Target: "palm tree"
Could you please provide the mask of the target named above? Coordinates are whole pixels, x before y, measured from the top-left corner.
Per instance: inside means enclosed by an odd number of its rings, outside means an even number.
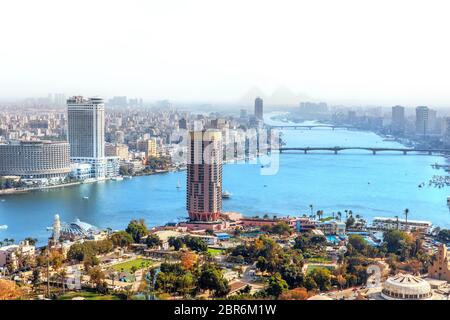
[[[65,268],[63,268],[59,271],[59,275],[61,279],[62,291],[63,296],[65,292],[65,281],[67,274],[67,272]]]
[[[399,215],[395,216],[396,220],[396,225],[398,231],[399,228],[399,217],[398,216]]]
[[[13,244],[14,244],[15,240],[11,238],[10,239],[6,238],[5,238],[2,243],[3,243],[3,245],[7,246]]]
[[[341,221],[342,214],[339,210],[337,214],[338,216],[338,220]]]
[[[311,212],[311,216],[313,216],[313,205],[311,204],[309,205]]]
[[[409,210],[407,207],[404,211],[406,226],[408,223],[408,218]]]
[[[318,212],[317,210],[317,215],[319,220],[322,219],[323,215],[323,210],[319,210]]]

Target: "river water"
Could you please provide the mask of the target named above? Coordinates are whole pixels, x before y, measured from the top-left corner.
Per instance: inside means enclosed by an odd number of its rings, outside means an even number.
[[[305,154],[284,153],[280,155],[279,169],[277,175],[261,175],[261,164],[225,164],[223,171],[223,189],[232,192],[231,199],[223,201],[224,211],[236,211],[248,215],[296,215],[309,214],[311,203],[314,211],[324,210],[326,216],[338,211],[351,210],[369,220],[375,216],[401,216],[405,208],[410,209],[409,220],[427,220],[444,227],[450,227],[450,215],[446,200],[449,190],[445,188],[428,187],[427,181],[434,175],[444,175],[445,171],[433,169],[431,163],[445,164],[445,158],[438,156],[418,155],[393,152],[374,155],[369,151],[357,150],[342,151],[337,155],[331,152],[320,152]],[[0,225],[8,225],[7,229],[0,230],[0,239],[12,238],[17,241],[29,236],[37,238],[42,246],[50,234],[46,229],[52,222],[54,214],[58,213],[63,221],[69,222],[78,219],[103,228],[110,227],[114,229],[124,228],[131,218],[144,218],[149,226],[161,225],[187,216],[185,208],[185,172],[173,172],[124,180],[90,184],[0,197]],[[361,131],[335,130],[320,128],[311,130],[282,130],[283,139],[289,147],[323,147],[346,146],[382,147],[402,147],[398,143],[385,141],[374,133]],[[266,123],[278,124],[267,115]],[[424,188],[417,187],[422,182],[427,183]],[[181,189],[176,188],[179,180]]]

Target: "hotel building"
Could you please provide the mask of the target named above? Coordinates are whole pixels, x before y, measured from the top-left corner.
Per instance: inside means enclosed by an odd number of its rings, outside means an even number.
[[[14,141],[7,144],[0,144],[0,176],[18,176],[25,179],[62,179],[68,176],[71,170],[70,166],[69,145],[67,142],[54,142],[37,140],[35,141]]]
[[[105,142],[105,106],[102,98],[85,98],[81,96],[75,96],[67,99],[68,115],[68,138],[70,145],[70,156],[72,161],[76,163],[87,163],[91,164],[91,178],[104,178],[106,175]]]
[[[408,220],[407,222],[403,219],[390,218],[384,217],[375,217],[372,222],[372,227],[377,230],[381,230],[384,231],[388,230],[397,229],[404,231],[417,231],[425,233],[429,233],[433,224],[429,221]]]
[[[188,134],[187,181],[187,208],[190,220],[195,221],[210,222],[218,220],[222,209],[222,135],[220,131],[193,131]]]

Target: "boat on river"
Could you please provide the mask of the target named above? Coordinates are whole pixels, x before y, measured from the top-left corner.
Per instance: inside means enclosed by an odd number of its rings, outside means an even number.
[[[226,190],[226,192],[225,190],[222,194],[222,199],[227,199],[231,198],[231,193]]]

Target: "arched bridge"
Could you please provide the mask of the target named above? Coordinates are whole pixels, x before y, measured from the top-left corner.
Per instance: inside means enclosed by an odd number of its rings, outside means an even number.
[[[324,124],[320,125],[274,125],[268,126],[269,128],[280,129],[290,129],[297,130],[308,129],[310,130],[314,128],[329,128],[333,130],[338,129],[350,129],[354,128],[353,126],[345,125],[331,125]]]
[[[338,146],[334,147],[282,147],[277,149],[280,153],[288,151],[301,151],[306,154],[310,151],[331,151],[338,155],[338,151],[349,150],[364,150],[371,151],[374,155],[378,152],[387,152],[392,151],[397,152],[401,152],[406,155],[408,153],[413,152],[422,153],[426,153],[430,155],[434,153],[450,153],[450,149],[429,149],[407,148],[394,148],[372,147],[341,147]]]

